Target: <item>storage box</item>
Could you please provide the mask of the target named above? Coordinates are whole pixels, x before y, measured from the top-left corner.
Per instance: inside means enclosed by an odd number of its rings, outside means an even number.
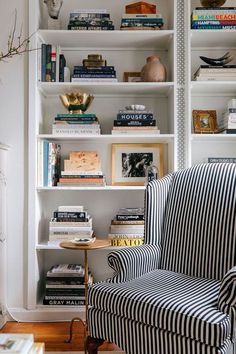
[[[127,14],[156,14],[156,5],[141,1],[139,2],[127,5],[125,9]]]

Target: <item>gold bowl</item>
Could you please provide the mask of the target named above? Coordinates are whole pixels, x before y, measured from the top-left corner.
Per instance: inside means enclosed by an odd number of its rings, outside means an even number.
[[[224,5],[227,0],[200,0],[202,6],[205,7],[212,7],[212,8],[216,7],[220,7]]]
[[[85,112],[88,109],[94,98],[95,97],[89,94],[78,92],[71,92],[73,93],[68,93],[60,96],[61,101],[66,109],[72,114],[75,113],[81,114]]]

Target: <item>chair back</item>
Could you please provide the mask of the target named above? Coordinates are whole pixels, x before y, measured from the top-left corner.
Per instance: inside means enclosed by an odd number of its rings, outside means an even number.
[[[232,267],[236,265],[236,164],[219,163],[213,164],[208,163],[194,166],[188,169],[182,170],[173,174],[171,184],[169,190],[162,233],[162,245],[161,268],[194,276],[221,280],[226,272]]]

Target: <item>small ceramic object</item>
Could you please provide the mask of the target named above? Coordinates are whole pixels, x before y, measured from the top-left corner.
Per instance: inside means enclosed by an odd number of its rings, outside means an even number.
[[[49,16],[53,19],[58,19],[60,11],[63,1],[64,0],[44,0],[44,3],[47,5],[48,11]]]
[[[200,0],[202,6],[205,7],[220,7],[225,4],[227,0]]]
[[[155,55],[154,55],[147,58],[147,62],[142,69],[141,74],[141,80],[144,82],[162,82],[166,81],[166,70],[165,66],[161,63],[160,58],[159,56]]]
[[[136,110],[140,111],[144,111],[146,108],[147,107],[143,105],[133,104],[135,105],[130,105],[125,107],[126,110],[132,110],[136,111]]]

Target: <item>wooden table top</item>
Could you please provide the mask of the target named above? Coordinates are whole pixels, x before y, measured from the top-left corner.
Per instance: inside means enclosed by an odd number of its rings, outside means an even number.
[[[110,240],[106,240],[96,239],[92,244],[88,245],[79,245],[74,243],[70,241],[64,241],[60,243],[60,247],[73,250],[93,250],[107,247],[111,246],[111,244]]]

